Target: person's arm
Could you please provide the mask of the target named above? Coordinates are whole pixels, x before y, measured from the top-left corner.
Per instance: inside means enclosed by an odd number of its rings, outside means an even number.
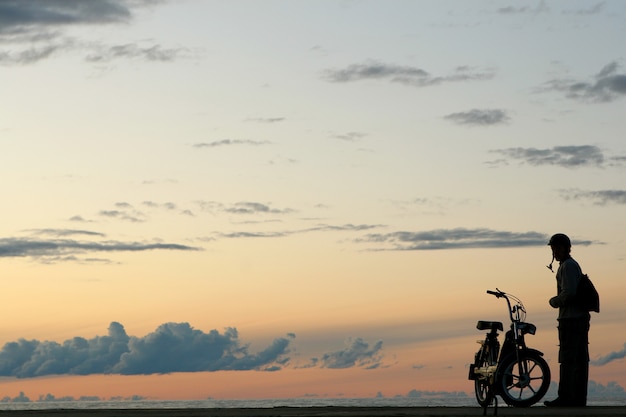
[[[564,307],[572,300],[575,295],[579,281],[580,270],[574,262],[564,262],[561,269],[561,288],[560,293],[556,296],[551,298],[549,302],[552,307],[557,308]]]

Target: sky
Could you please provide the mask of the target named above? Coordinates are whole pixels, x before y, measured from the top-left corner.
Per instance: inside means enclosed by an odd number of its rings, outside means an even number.
[[[124,397],[134,395],[157,399],[344,397],[402,396],[414,391],[473,392],[467,373],[482,334],[475,327],[477,320],[507,320],[506,306],[484,291],[497,288],[520,297],[538,331],[527,343],[543,352],[558,380],[556,313],[546,301],[557,292],[547,240],[559,231],[572,237],[572,254],[601,292],[601,313],[592,315],[590,379],[597,384],[626,386],[625,273],[626,146],[624,142],[626,90],[626,3],[621,1],[281,0],[0,0],[0,172],[1,176],[0,272],[4,296],[0,308],[0,385],[3,396],[29,395]]]

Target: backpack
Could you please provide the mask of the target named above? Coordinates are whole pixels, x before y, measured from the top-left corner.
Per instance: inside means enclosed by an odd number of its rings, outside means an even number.
[[[575,298],[577,303],[581,305],[581,307],[587,311],[593,311],[599,313],[600,310],[599,295],[595,287],[591,281],[587,274],[583,274],[579,283],[576,294]]]

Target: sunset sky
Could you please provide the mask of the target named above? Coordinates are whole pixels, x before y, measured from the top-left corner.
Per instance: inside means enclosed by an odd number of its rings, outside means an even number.
[[[478,319],[507,321],[505,304],[484,292],[496,287],[521,297],[538,332],[528,343],[544,353],[558,379],[556,313],[546,302],[557,291],[547,242],[551,233],[566,232],[573,240],[572,254],[601,292],[601,313],[592,317],[590,379],[604,385],[613,380],[626,388],[626,275],[626,49],[626,3],[622,1],[276,0],[0,0],[0,172],[1,176],[0,271],[3,297],[0,307],[0,396],[125,396],[136,395],[164,399],[396,396],[412,391],[473,391],[466,373],[482,333],[474,328]]]

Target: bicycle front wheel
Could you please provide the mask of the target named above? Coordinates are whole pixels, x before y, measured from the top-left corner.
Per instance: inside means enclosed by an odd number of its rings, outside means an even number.
[[[551,378],[550,370],[548,364],[537,351],[520,351],[518,356],[515,352],[503,360],[498,369],[496,379],[498,387],[498,392],[503,399],[508,405],[518,407],[528,407],[538,402],[546,393],[549,387]]]

